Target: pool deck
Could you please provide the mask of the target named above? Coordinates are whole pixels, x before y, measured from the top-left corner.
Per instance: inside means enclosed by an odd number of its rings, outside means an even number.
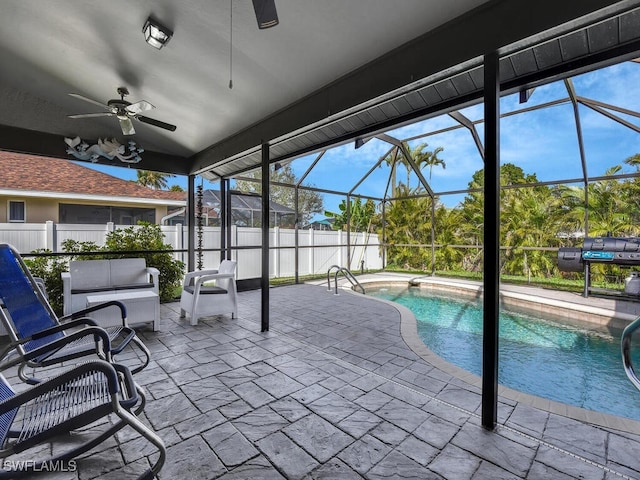
[[[193,327],[180,317],[177,302],[161,305],[162,324],[158,333],[146,327],[138,332],[152,352],[152,365],[135,376],[149,393],[144,417],[168,446],[168,458],[159,479],[386,479],[390,478],[466,480],[495,479],[640,479],[640,429],[635,422],[624,422],[627,432],[607,425],[607,419],[598,414],[578,420],[523,399],[511,398],[501,390],[498,409],[499,425],[491,432],[480,426],[480,390],[472,377],[460,376],[439,359],[430,357],[411,342],[411,316],[402,307],[341,289],[337,297],[323,285],[303,284],[270,289],[270,332],[260,333],[260,291],[240,292],[238,320],[225,316],[210,317]],[[134,432],[124,432],[78,461],[78,472],[47,474],[37,477],[51,480],[120,479],[134,478],[155,454]],[[616,307],[621,314],[632,315],[636,306],[611,301],[517,287],[519,294],[548,294],[552,300],[587,304],[596,308]],[[361,279],[407,281],[406,275],[372,275]]]

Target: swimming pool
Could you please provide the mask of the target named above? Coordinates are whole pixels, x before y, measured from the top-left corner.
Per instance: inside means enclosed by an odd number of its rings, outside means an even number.
[[[583,408],[640,420],[640,393],[627,378],[622,365],[620,349],[621,330],[589,328],[578,324],[572,325],[552,319],[537,318],[527,313],[500,311],[499,383],[512,389]],[[367,287],[367,294],[396,302],[410,309],[416,317],[418,333],[424,344],[432,351],[447,361],[477,375],[481,375],[482,353],[482,305],[479,299],[444,295],[423,289],[403,286]],[[640,352],[634,351],[634,365],[640,365]]]

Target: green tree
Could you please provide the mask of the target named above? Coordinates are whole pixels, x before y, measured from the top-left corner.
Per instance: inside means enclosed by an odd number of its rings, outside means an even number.
[[[617,236],[631,235],[637,231],[636,225],[632,222],[628,204],[629,192],[625,188],[631,191],[635,190],[633,183],[620,181],[615,179],[593,182],[588,185],[588,199],[585,204],[584,187],[566,186],[561,189],[561,200],[570,207],[565,211],[565,222],[575,224],[579,230],[585,231],[585,213],[588,213],[588,232],[585,232],[590,236],[604,236],[608,235]],[[621,166],[610,167],[605,173],[607,175],[614,175],[620,172]]]
[[[175,175],[166,174],[144,170],[137,170],[137,179],[135,183],[139,184],[143,186],[159,190],[166,189],[168,188],[168,179],[174,177]]]
[[[429,267],[431,254],[429,250],[419,246],[430,243],[431,233],[431,199],[424,196],[391,201],[389,207],[385,209],[385,242],[392,244],[387,250],[388,263],[403,268],[415,268],[425,270]],[[397,187],[399,197],[409,196],[410,192],[406,185],[401,184]]]
[[[365,232],[369,230],[376,214],[375,209],[375,202],[369,198],[363,203],[361,198],[359,197],[350,201],[350,223],[351,231]],[[334,218],[333,228],[336,230],[345,230],[348,222],[347,207],[346,199],[342,201],[338,206],[340,213],[324,211],[326,217]]]
[[[278,169],[272,169],[270,175],[270,181],[276,183],[270,185],[270,200],[295,210],[295,189],[294,187],[298,180],[290,165],[291,164],[287,164]],[[323,212],[323,198],[319,193],[305,189],[298,189],[299,221],[303,225],[308,223],[314,214]],[[255,170],[245,175],[245,177],[255,180],[236,180],[235,188],[242,192],[261,194],[262,190],[261,179],[261,170]],[[278,184],[291,185],[285,186]]]
[[[41,256],[37,257],[24,259],[25,263],[29,269],[33,276],[42,278],[45,282],[50,305],[58,315],[62,315],[63,309],[63,285],[61,276],[62,272],[68,271],[68,261],[60,257],[54,257]],[[31,253],[52,253],[50,250],[40,249]]]
[[[438,147],[433,151],[423,151],[427,146],[427,144],[420,144],[414,151],[416,165],[421,169],[428,165],[429,169],[429,182],[432,178],[432,171],[434,166],[440,166],[444,169],[446,169],[446,165],[445,161],[439,158],[438,155],[440,153],[444,150],[443,147]]]
[[[549,276],[554,270],[555,264],[550,255],[538,250],[527,250],[521,247],[545,247],[558,244],[559,223],[555,211],[557,205],[552,190],[545,186],[516,188],[501,188],[500,195],[501,220],[500,227],[500,245],[506,247],[501,256],[502,273],[508,274]],[[468,186],[471,191],[466,196],[461,206],[461,218],[460,237],[465,244],[481,245],[483,241],[484,213],[484,170],[477,170]],[[538,182],[535,174],[527,174],[518,166],[507,163],[500,167],[500,187],[514,187]],[[480,269],[481,256],[476,252],[469,251],[464,262],[468,269]]]

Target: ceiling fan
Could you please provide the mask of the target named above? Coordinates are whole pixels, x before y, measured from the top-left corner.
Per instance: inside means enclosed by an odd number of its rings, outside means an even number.
[[[135,103],[130,103],[123,98],[129,94],[127,87],[120,87],[116,90],[121,99],[114,99],[108,100],[107,104],[91,99],[75,93],[69,93],[70,96],[89,102],[104,108],[106,112],[69,115],[69,118],[87,118],[107,116],[116,116],[119,120],[123,135],[131,135],[135,134],[135,130],[133,126],[132,119],[167,130],[172,131],[176,131],[176,126],[141,115],[141,113],[155,108],[155,106],[145,100],[142,100]]]

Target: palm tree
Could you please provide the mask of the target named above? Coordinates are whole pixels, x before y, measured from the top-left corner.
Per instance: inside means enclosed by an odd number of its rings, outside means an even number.
[[[151,188],[158,190],[165,189],[168,187],[167,179],[176,176],[172,175],[166,174],[144,170],[138,170],[136,183]]]
[[[431,181],[432,168],[439,164],[443,169],[447,167],[444,161],[436,156],[443,151],[443,147],[438,147],[433,151],[424,151],[428,144],[422,143],[413,148],[408,143],[404,143],[405,150],[396,147],[385,157],[384,162],[392,168],[391,177],[392,197],[396,196],[397,189],[396,178],[396,169],[398,162],[405,167],[407,178],[406,186],[410,192],[410,177],[413,170],[408,159],[406,157],[405,152],[414,163],[420,169],[428,165],[430,170],[429,177]]]
[[[443,147],[438,147],[433,151],[427,151],[423,152],[422,150],[427,147],[427,144],[421,144],[413,151],[416,152],[415,160],[417,166],[421,169],[425,166],[429,166],[429,180],[431,183],[432,175],[432,170],[434,166],[440,166],[444,169],[446,169],[446,164],[444,160],[438,158],[438,154],[444,150]]]

